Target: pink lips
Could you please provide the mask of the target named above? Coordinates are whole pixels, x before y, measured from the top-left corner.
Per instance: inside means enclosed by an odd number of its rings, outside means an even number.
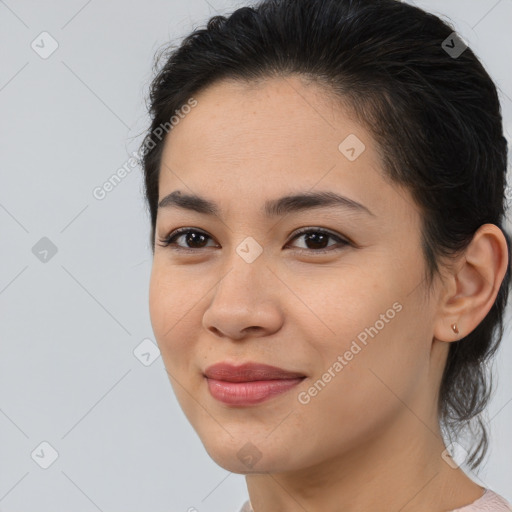
[[[247,363],[237,367],[227,363],[218,363],[207,368],[204,373],[208,384],[209,390],[213,397],[224,403],[232,405],[250,405],[259,403],[288,390],[300,383],[306,377],[302,373],[292,372],[273,366],[254,363]]]

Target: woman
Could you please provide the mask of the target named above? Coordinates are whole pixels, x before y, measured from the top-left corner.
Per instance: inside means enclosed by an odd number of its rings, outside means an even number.
[[[151,216],[153,263],[150,285],[150,318],[172,386],[183,410],[214,462],[232,472],[245,474],[250,499],[242,510],[269,511],[429,511],[512,510],[504,497],[473,481],[460,466],[476,469],[487,451],[487,426],[482,417],[491,389],[485,370],[503,335],[503,317],[510,284],[510,237],[504,229],[507,150],[496,87],[470,48],[438,17],[394,0],[266,0],[254,7],[239,8],[229,17],[216,16],[169,52],[150,89],[152,123],[142,145],[147,200]]]

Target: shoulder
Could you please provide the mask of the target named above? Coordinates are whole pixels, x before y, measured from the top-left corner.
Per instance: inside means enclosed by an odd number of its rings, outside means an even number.
[[[472,503],[461,508],[455,509],[449,512],[512,512],[512,505],[502,496],[489,489],[486,489],[483,495],[478,499]],[[253,512],[249,499],[242,506],[238,512]]]
[[[450,511],[451,512],[512,512],[512,505],[502,496],[489,489],[486,489],[483,495],[478,499],[469,505]]]
[[[247,500],[240,509],[239,512],[253,512],[253,510],[251,504],[249,500]]]

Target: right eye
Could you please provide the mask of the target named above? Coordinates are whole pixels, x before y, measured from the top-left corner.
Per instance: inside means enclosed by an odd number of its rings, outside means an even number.
[[[160,244],[159,245],[163,247],[167,247],[172,246],[172,250],[184,251],[188,252],[204,248],[203,244],[205,240],[211,237],[205,233],[192,228],[188,228],[180,228],[172,232],[166,237],[162,239],[159,239]],[[177,240],[183,237],[186,244],[193,245],[198,244],[202,246],[199,247],[185,247],[176,243]]]

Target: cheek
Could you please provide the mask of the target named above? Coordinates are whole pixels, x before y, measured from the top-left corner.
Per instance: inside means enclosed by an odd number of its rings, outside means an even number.
[[[329,347],[325,341],[316,346],[321,364],[315,365],[315,371],[307,387],[302,388],[298,408],[302,422],[301,431],[310,435],[313,440],[320,430],[328,442],[319,439],[313,450],[325,448],[327,453],[333,447],[355,446],[381,431],[384,424],[391,421],[407,409],[404,404],[413,404],[420,383],[424,382],[425,372],[428,368],[419,356],[417,343],[403,332],[403,326],[408,323],[405,307],[377,333],[369,328],[370,335],[363,329],[376,323],[371,314],[363,321],[362,317],[355,319],[350,317],[338,320],[337,335],[330,338]],[[361,332],[368,334],[366,344],[360,342],[357,336]],[[356,324],[360,321],[367,324],[362,329]]]
[[[158,342],[160,346],[176,345],[173,340],[180,340],[179,333],[186,321],[188,316],[193,314],[193,304],[198,303],[188,283],[179,277],[179,273],[173,272],[168,269],[163,265],[155,262],[152,269],[149,290],[149,310],[152,327]]]
[[[295,289],[309,308],[299,316],[302,330],[306,334],[313,352],[310,359],[318,361],[314,369],[315,377],[328,382],[326,386],[333,390],[339,386],[349,404],[352,398],[364,396],[364,402],[373,402],[375,397],[390,393],[379,379],[380,376],[388,385],[396,385],[397,391],[408,387],[415,373],[419,372],[423,357],[420,329],[412,328],[412,320],[416,317],[415,308],[404,299],[405,294],[396,280],[384,277],[387,273],[374,270],[370,273],[358,272],[356,267],[342,272],[343,278],[332,279],[332,268],[330,279],[315,279],[313,288],[302,284]],[[331,394],[322,392],[325,398]]]
[[[172,311],[167,304],[173,302],[172,298],[164,291],[166,287],[164,284],[162,275],[154,265],[153,266],[150,280],[149,295],[149,310],[152,327],[155,335],[159,343],[164,331],[166,314],[164,313],[167,311]]]
[[[398,289],[394,291],[388,279],[384,278],[385,273],[374,268],[371,274],[365,270],[354,266],[344,266],[339,268],[326,267],[317,271],[314,275],[289,277],[294,294],[299,300],[293,300],[295,312],[291,313],[300,319],[305,330],[316,334],[313,339],[325,346],[338,350],[348,350],[352,339],[358,337],[362,343],[376,331],[373,327],[377,322],[377,332],[388,330],[388,324],[397,322],[399,305],[392,306],[400,296]],[[380,319],[384,314],[384,320]]]

